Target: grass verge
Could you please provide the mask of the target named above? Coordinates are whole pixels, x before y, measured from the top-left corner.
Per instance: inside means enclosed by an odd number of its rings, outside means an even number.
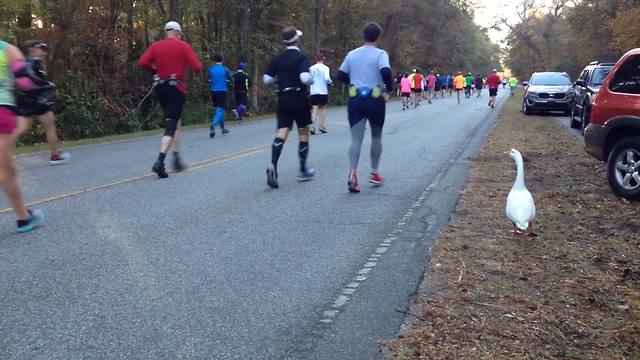
[[[617,198],[612,194],[606,181],[604,166],[585,153],[580,140],[570,134],[553,117],[525,116],[519,110],[521,97],[515,95],[506,105],[480,156],[472,164],[468,183],[446,230],[431,250],[431,260],[427,270],[435,274],[438,284],[426,284],[427,288],[440,289],[436,293],[420,298],[423,320],[412,332],[384,344],[396,359],[418,358],[427,359],[627,359],[640,357],[640,227],[639,204]],[[537,207],[537,239],[511,235],[512,226],[504,214],[506,198],[515,178],[515,162],[504,152],[512,148],[520,150],[525,157],[527,186],[535,198]]]
[[[149,130],[123,134],[92,138],[67,141],[61,142],[60,147],[65,148],[114,142],[141,138],[149,136],[157,136],[163,133],[163,129],[156,129],[152,130]],[[38,143],[31,145],[19,145],[16,149],[16,154],[25,154],[43,152],[48,152],[48,143]],[[276,117],[275,114],[256,115],[244,120],[249,123]],[[205,128],[209,127],[209,122],[197,124],[182,127],[182,131]],[[336,106],[330,106],[329,109],[345,108],[344,104]],[[233,124],[237,124],[238,122],[234,120],[225,120],[226,123]]]
[[[61,142],[60,147],[65,148],[114,142],[141,138],[149,136],[158,136],[162,134],[164,130],[162,129],[141,131],[130,133],[93,138],[65,141]],[[24,154],[42,152],[48,151],[48,143],[38,143],[31,145],[19,145],[16,149],[16,154]],[[183,131],[191,130],[195,129],[208,128],[210,124],[207,121],[206,123],[196,124],[181,127]],[[248,123],[259,121],[274,117],[274,114],[265,114],[263,115],[254,116],[245,120]],[[237,124],[238,122],[234,120],[225,120],[225,123],[232,124]]]

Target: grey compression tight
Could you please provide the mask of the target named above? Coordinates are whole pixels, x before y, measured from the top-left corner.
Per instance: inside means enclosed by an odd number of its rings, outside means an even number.
[[[363,119],[350,128],[352,142],[349,151],[349,157],[351,169],[356,169],[359,161],[361,148],[364,138],[366,119]],[[377,169],[378,167],[382,151],[382,127],[370,123],[372,138],[370,154],[371,154],[371,163],[372,169]]]

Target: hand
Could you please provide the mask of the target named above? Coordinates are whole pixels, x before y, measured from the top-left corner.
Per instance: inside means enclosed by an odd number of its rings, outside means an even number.
[[[389,101],[390,94],[388,93],[386,93],[383,95],[385,103]]]

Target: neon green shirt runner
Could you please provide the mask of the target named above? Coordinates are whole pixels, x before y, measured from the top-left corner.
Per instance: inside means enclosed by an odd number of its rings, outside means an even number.
[[[512,87],[517,85],[518,83],[517,79],[515,77],[511,77],[509,81],[509,85]]]
[[[474,80],[473,76],[468,76],[466,77],[465,78],[465,82],[466,86],[471,86],[473,84],[473,80]]]
[[[4,105],[15,106],[15,102],[13,94],[13,77],[10,71],[9,63],[6,51],[8,45],[6,42],[0,41],[0,105]]]

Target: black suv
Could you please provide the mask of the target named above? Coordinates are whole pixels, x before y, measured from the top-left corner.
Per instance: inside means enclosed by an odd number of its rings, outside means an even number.
[[[573,85],[574,93],[572,101],[570,120],[572,128],[581,128],[583,135],[585,129],[589,123],[589,119],[592,101],[594,97],[598,92],[605,79],[615,64],[595,61],[587,65],[579,77]]]

